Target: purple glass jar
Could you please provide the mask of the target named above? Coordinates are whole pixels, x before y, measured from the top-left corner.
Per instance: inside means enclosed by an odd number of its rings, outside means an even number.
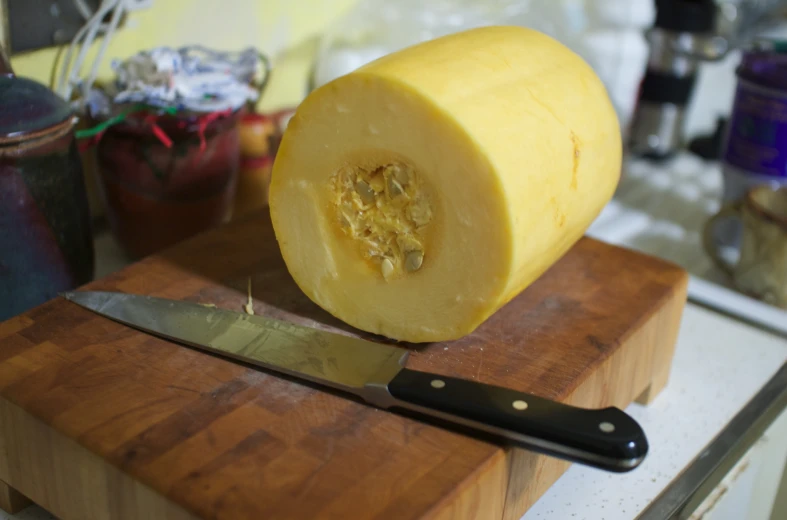
[[[781,44],[761,42],[752,49],[744,52],[737,70],[737,85],[722,155],[725,182],[724,201],[740,199],[749,186],[760,184],[787,185],[787,54],[781,52]]]
[[[721,151],[721,169],[723,177],[722,204],[742,199],[751,187],[761,185],[777,187],[787,184],[787,46],[783,42],[768,40],[759,40],[743,52],[741,60],[736,70],[737,82],[732,108]],[[721,246],[738,246],[742,227],[738,221],[724,221],[719,224],[715,237]]]

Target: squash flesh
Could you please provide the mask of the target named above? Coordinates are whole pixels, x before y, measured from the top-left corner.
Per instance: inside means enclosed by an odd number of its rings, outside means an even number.
[[[618,120],[601,82],[582,60],[561,44],[540,33],[519,27],[484,27],[433,40],[381,58],[310,93],[290,120],[274,163],[270,191],[271,218],[288,271],[307,296],[336,317],[357,328],[399,340],[414,342],[454,340],[468,334],[536,279],[576,242],[612,196],[620,176],[621,148]],[[376,169],[395,162],[409,164],[423,181],[432,216],[418,237],[423,247],[423,262],[415,272],[398,271],[390,280],[359,250],[358,243],[341,230],[331,176],[344,168]]]

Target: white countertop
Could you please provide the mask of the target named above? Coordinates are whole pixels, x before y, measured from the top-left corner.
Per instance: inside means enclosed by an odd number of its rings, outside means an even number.
[[[787,340],[690,303],[686,307],[676,349],[670,382],[650,405],[631,404],[626,410],[642,425],[650,444],[650,452],[640,467],[626,474],[614,474],[574,464],[522,518],[526,520],[562,519],[593,520],[631,520],[637,516],[685,467],[787,360]]]
[[[743,322],[689,302],[685,309],[669,383],[655,401],[646,406],[633,404],[626,410],[644,427],[650,443],[650,454],[638,469],[624,474],[613,474],[574,464],[522,518],[526,520],[556,519],[627,520],[635,518],[651,501],[669,485],[787,360],[787,338],[764,331]],[[671,214],[669,208],[662,207],[666,199],[682,206],[683,215],[694,215],[684,220],[684,233],[672,233],[683,238],[666,249],[653,219],[641,218],[648,205],[641,201],[627,207],[625,193],[643,199],[641,180],[647,176],[647,168],[635,165],[622,187],[620,196],[593,226],[589,234],[601,239],[653,253],[681,263],[700,281],[712,278],[702,254],[698,252],[696,227],[705,214],[715,211],[714,190],[718,190],[718,172],[691,157],[682,157],[648,179],[661,187],[649,189],[651,205],[662,205],[661,215]],[[126,262],[110,235],[103,233],[97,237],[97,276],[103,276],[122,266]],[[698,192],[685,187],[689,169],[704,178],[688,183],[694,186],[705,185],[708,193],[695,197],[695,206],[687,207],[686,198],[659,197],[659,191]],[[0,511],[0,520],[39,520],[55,518],[35,505],[11,517]],[[626,183],[640,182],[639,193]],[[638,219],[639,227],[632,225]]]

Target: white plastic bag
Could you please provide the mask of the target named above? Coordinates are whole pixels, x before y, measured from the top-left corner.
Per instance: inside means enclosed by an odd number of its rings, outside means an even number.
[[[634,100],[637,84],[643,72],[647,51],[641,31],[652,22],[652,0],[364,0],[360,0],[347,14],[326,30],[321,40],[311,80],[313,89],[381,56],[413,44],[474,27],[498,24],[525,26],[541,31],[557,39],[582,56],[597,72],[607,87],[622,124],[626,122]]]
[[[325,32],[320,44],[313,78],[314,88],[321,85],[383,55],[416,43],[474,27],[496,24],[519,24],[523,22],[551,35],[560,35],[561,40],[571,38],[571,29],[565,27],[561,10],[565,1],[500,0],[374,0],[361,0],[347,14]],[[531,8],[533,4],[538,5],[538,9]]]

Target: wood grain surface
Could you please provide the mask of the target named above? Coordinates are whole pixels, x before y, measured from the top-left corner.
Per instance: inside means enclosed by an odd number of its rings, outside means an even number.
[[[132,518],[325,519],[519,518],[565,470],[569,464],[519,449],[509,449],[374,408],[355,399],[142,334],[58,298],[0,324],[0,479],[65,520]],[[687,273],[661,260],[584,238],[545,274],[471,335],[458,341],[413,346],[408,367],[500,385],[583,406],[626,406],[638,397],[652,398],[666,382],[686,293]],[[266,211],[195,237],[159,255],[149,257],[86,287],[204,302],[241,312],[250,278],[255,312],[341,333],[369,337],[336,320],[308,300],[290,278],[277,249]]]

